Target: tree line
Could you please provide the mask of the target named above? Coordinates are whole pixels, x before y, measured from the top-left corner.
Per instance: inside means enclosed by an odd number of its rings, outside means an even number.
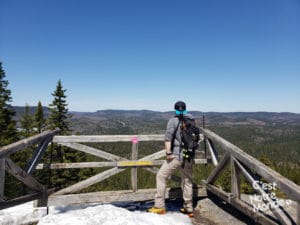
[[[36,110],[34,114],[35,115],[31,115],[28,103],[25,107],[25,111],[20,120],[21,127],[19,132],[16,127],[17,120],[16,122],[14,118],[16,114],[11,104],[12,100],[11,91],[8,87],[9,83],[6,79],[6,75],[4,70],[2,66],[2,62],[0,62],[0,147],[9,144],[25,137],[28,137],[38,133],[40,133],[44,130],[49,129],[60,128],[62,134],[67,134],[70,132],[69,125],[70,124],[69,120],[71,116],[68,112],[66,97],[65,92],[67,91],[63,88],[61,80],[58,81],[55,91],[51,93],[54,98],[51,104],[49,104],[49,108],[51,113],[47,119],[45,118],[41,101],[38,102]]]
[[[12,100],[11,91],[8,86],[9,84],[4,70],[2,66],[2,62],[0,62],[0,147],[10,144],[24,138],[40,133],[45,130],[59,128],[62,135],[68,135],[70,131],[69,125],[71,116],[68,111],[68,106],[65,93],[66,89],[63,88],[61,80],[58,81],[56,88],[52,94],[53,98],[53,102],[48,106],[50,112],[49,118],[45,118],[41,101],[38,102],[35,113],[32,115],[29,109],[29,105],[25,105],[25,111],[20,120],[20,129],[16,128],[17,121],[14,118],[16,114],[11,104]],[[65,183],[65,178],[78,177],[79,175],[67,173],[60,171],[51,174],[51,177],[46,175],[51,171],[38,171],[36,174],[38,178],[43,184],[47,184],[48,187],[61,186]],[[75,156],[67,149],[57,146],[52,146],[47,149],[44,159],[45,162],[65,162],[74,159]],[[8,175],[5,178],[5,191],[4,195],[8,197],[14,197],[31,191],[19,182],[17,182],[12,176]],[[18,164],[23,169],[29,161],[36,146],[31,147],[11,155],[12,160]]]

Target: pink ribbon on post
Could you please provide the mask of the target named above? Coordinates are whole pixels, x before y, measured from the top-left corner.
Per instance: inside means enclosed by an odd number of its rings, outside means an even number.
[[[131,139],[131,140],[133,144],[137,144],[138,143],[138,139],[137,136],[133,136]]]

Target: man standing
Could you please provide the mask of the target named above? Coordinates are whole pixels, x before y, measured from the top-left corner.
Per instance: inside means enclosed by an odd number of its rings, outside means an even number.
[[[193,217],[193,197],[192,176],[194,160],[193,159],[185,160],[185,158],[182,147],[182,137],[181,133],[182,127],[182,119],[188,118],[193,120],[193,116],[187,113],[186,108],[186,104],[181,101],[176,102],[174,107],[175,109],[176,116],[171,118],[168,122],[167,127],[165,134],[165,138],[166,160],[160,169],[156,176],[156,190],[154,207],[148,209],[148,213],[149,212],[160,214],[166,214],[165,201],[165,197],[167,178],[171,175],[177,170],[179,170],[181,175],[181,186],[183,193],[183,197],[184,203],[183,207],[180,211],[185,214],[187,214],[191,217]]]

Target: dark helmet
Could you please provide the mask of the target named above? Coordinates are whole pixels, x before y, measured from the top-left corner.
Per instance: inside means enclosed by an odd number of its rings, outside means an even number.
[[[174,107],[176,111],[177,110],[181,112],[186,111],[186,105],[183,101],[180,101],[176,102]]]

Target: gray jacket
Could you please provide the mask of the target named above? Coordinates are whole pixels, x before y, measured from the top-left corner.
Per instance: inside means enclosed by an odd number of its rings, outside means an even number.
[[[180,160],[182,159],[182,152],[180,152],[181,135],[180,134],[180,125],[178,128],[179,121],[178,117],[171,117],[173,118],[169,119],[167,126],[167,129],[165,133],[165,141],[172,142],[173,136],[174,133],[177,127],[178,127],[175,137],[173,151],[173,155],[175,155],[179,161]],[[191,114],[187,114],[183,116],[186,118],[194,119],[194,118]]]

